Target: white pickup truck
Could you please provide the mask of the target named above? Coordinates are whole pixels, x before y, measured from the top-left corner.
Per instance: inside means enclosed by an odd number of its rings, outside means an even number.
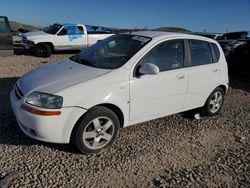
[[[41,57],[49,57],[53,51],[73,50],[81,50],[97,42],[114,34],[106,30],[101,27],[91,26],[79,24],[73,24],[69,23],[61,25],[57,23],[45,28],[41,31],[36,31],[25,33],[22,36],[21,43],[25,49],[30,49],[36,56]]]

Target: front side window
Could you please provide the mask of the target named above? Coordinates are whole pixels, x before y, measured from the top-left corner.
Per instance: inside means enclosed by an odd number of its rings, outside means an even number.
[[[79,54],[70,58],[72,60],[79,63],[105,69],[115,69],[120,67],[123,65],[136,53],[149,42],[151,41],[151,38],[142,36],[131,35],[125,34],[118,34],[107,38],[89,47],[83,51]]]
[[[209,43],[204,41],[198,40],[189,40],[190,51],[191,55],[191,64],[192,66],[199,65],[209,64],[212,63],[213,60],[211,51]]]
[[[7,22],[5,18],[0,18],[0,32],[9,32],[9,28],[7,24]]]
[[[163,42],[155,47],[149,52],[147,53],[141,61],[140,63],[142,64],[146,63],[150,63],[154,64],[158,66],[160,70],[160,72],[174,69],[183,67],[184,65],[184,47],[183,40],[171,40],[169,41]]]

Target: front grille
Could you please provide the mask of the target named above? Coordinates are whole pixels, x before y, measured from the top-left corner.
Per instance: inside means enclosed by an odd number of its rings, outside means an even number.
[[[16,83],[15,88],[15,94],[18,100],[19,99],[20,100],[23,96],[23,94],[21,90],[20,89]]]

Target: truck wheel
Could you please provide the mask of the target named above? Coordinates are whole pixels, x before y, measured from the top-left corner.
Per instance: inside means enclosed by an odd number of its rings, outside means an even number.
[[[35,51],[35,55],[39,57],[44,57],[42,58],[49,57],[51,55],[52,51],[51,47],[49,45],[45,44],[38,44],[37,46],[36,44]]]
[[[205,115],[212,116],[217,115],[220,111],[223,105],[224,101],[224,96],[225,94],[223,89],[219,87],[217,87],[210,95],[207,100],[203,108],[202,109],[202,113]]]
[[[118,118],[114,112],[107,108],[99,106],[98,106],[91,109],[85,114],[80,123],[76,128],[75,126],[72,136],[71,140],[72,142],[80,152],[87,154],[96,153],[100,152],[103,149],[111,145],[114,141],[118,134],[120,126],[120,123]]]

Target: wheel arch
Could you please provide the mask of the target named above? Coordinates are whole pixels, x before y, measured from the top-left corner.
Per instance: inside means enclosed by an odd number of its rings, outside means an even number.
[[[35,45],[37,46],[43,44],[47,44],[51,49],[53,53],[54,51],[54,46],[52,42],[39,42]]]
[[[74,125],[72,130],[70,134],[70,141],[72,138],[72,136],[75,132],[77,128],[77,127],[84,117],[87,112],[91,109],[95,107],[101,106],[109,109],[114,112],[117,116],[119,120],[120,124],[120,128],[123,128],[124,126],[124,115],[121,109],[116,105],[109,103],[100,103],[102,104],[98,104],[88,109],[85,113],[81,115]]]
[[[218,87],[222,89],[223,89],[225,95],[227,92],[227,87],[224,85],[219,85]]]
[[[224,84],[220,84],[222,85],[219,85],[212,90],[206,97],[206,99],[203,103],[203,107],[204,106],[212,92],[217,88],[221,88],[224,92],[224,94],[226,94],[228,89],[227,88]]]

